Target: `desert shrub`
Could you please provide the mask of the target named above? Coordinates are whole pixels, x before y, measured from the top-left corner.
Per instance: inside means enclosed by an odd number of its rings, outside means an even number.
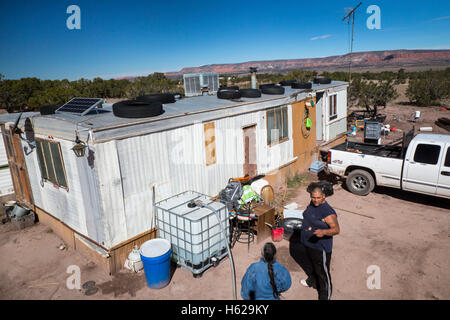
[[[362,80],[361,78],[354,78],[349,88],[349,102],[352,104],[356,104],[361,107],[368,109],[372,106],[381,106],[385,107],[387,103],[397,98],[398,94],[395,88],[395,79],[384,80],[375,82],[373,81]]]
[[[429,76],[430,77],[411,79],[409,82],[407,90],[406,95],[409,99],[411,103],[416,104],[422,106],[439,105],[441,102],[441,100],[449,97],[450,80],[445,78],[436,78]]]

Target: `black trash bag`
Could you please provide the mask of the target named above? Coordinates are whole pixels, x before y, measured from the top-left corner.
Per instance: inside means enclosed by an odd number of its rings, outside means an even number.
[[[310,184],[307,188],[307,192],[309,193],[316,187],[320,187],[324,193],[326,197],[328,197],[334,194],[333,185],[331,182],[327,181],[320,181],[318,182],[314,182]]]
[[[238,210],[240,206],[239,200],[241,199],[243,190],[242,191],[242,186],[241,182],[233,180],[230,180],[225,188],[219,192],[219,197],[221,201],[227,205],[228,210]]]

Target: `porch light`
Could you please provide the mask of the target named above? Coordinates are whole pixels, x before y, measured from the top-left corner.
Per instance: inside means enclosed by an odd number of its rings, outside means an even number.
[[[72,149],[77,157],[84,157],[85,154],[86,144],[79,139],[78,134],[76,137],[75,144]]]

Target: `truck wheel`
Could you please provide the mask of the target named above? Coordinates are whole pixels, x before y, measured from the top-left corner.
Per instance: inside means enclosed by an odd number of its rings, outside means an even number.
[[[375,188],[375,183],[374,179],[370,173],[364,170],[355,170],[350,172],[346,180],[346,185],[349,190],[353,193],[360,196],[365,196],[369,194]]]

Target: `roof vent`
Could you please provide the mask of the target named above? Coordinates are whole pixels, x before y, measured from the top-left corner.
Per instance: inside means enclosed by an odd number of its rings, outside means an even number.
[[[185,96],[189,97],[196,96],[206,95],[210,94],[214,94],[218,91],[219,85],[219,74],[215,72],[210,72],[206,73],[200,73],[184,74],[183,77]]]

